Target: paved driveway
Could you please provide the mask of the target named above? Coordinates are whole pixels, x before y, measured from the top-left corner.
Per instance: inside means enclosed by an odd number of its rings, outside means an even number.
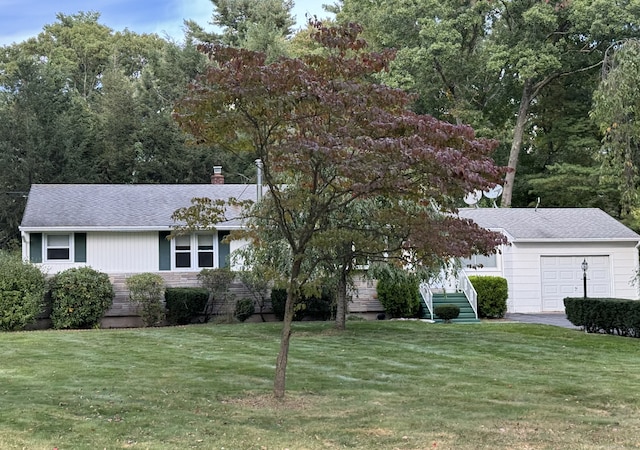
[[[505,316],[506,319],[517,322],[544,324],[576,329],[581,329],[573,325],[566,317],[565,313],[542,313],[534,314],[512,313],[507,313]]]

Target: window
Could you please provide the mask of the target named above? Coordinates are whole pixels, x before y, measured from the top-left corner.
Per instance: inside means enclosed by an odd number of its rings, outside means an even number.
[[[174,268],[178,269],[195,268],[214,268],[215,239],[215,234],[194,234],[188,235],[176,236],[173,241],[174,261]]]
[[[175,239],[175,268],[191,268],[191,236],[177,236]]]
[[[46,256],[47,260],[70,260],[71,250],[71,240],[69,234],[46,235]]]
[[[492,254],[490,255],[474,255],[470,258],[465,258],[461,259],[461,263],[463,268],[475,267],[476,268],[497,268],[497,254]]]
[[[198,268],[210,268],[214,267],[214,239],[213,235],[197,235],[198,245]]]

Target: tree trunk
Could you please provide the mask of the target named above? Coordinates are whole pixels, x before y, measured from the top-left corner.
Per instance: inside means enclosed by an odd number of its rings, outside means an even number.
[[[335,328],[342,331],[346,329],[346,322],[347,300],[347,276],[346,271],[347,269],[344,265],[340,273],[340,277],[338,281],[336,297],[336,311]]]
[[[287,292],[287,299],[286,299],[280,347],[279,353],[277,357],[273,392],[276,399],[282,400],[285,394],[286,374],[289,346],[292,330],[292,324],[294,313],[294,307],[299,295],[299,287],[297,284],[297,279],[300,273],[301,263],[302,259],[298,256],[294,256]]]
[[[519,155],[522,145],[525,127],[527,122],[529,109],[532,98],[532,84],[530,80],[524,85],[518,113],[507,167],[510,168],[505,177],[504,187],[501,202],[501,207],[511,207],[512,197],[516,171]]]

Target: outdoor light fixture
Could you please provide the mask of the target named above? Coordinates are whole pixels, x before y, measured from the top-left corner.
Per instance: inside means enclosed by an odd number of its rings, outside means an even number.
[[[583,271],[583,289],[584,297],[586,300],[587,296],[587,276],[588,264],[585,257],[582,263],[581,267]]]

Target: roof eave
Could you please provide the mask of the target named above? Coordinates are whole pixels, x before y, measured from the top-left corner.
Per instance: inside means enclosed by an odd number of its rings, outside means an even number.
[[[608,243],[613,242],[631,242],[640,243],[640,238],[516,238],[512,241],[515,243],[564,243],[568,242],[573,243],[581,243],[588,242],[593,243],[600,242],[604,242]]]
[[[121,232],[170,231],[174,230],[174,226],[119,226],[115,227],[107,226],[39,226],[35,227],[31,226],[20,226],[19,229],[22,232],[26,232],[30,233],[35,232]],[[221,224],[215,227],[215,230],[228,231],[236,230],[244,228],[240,225],[233,225]],[[197,231],[207,231],[205,230],[194,230]]]

